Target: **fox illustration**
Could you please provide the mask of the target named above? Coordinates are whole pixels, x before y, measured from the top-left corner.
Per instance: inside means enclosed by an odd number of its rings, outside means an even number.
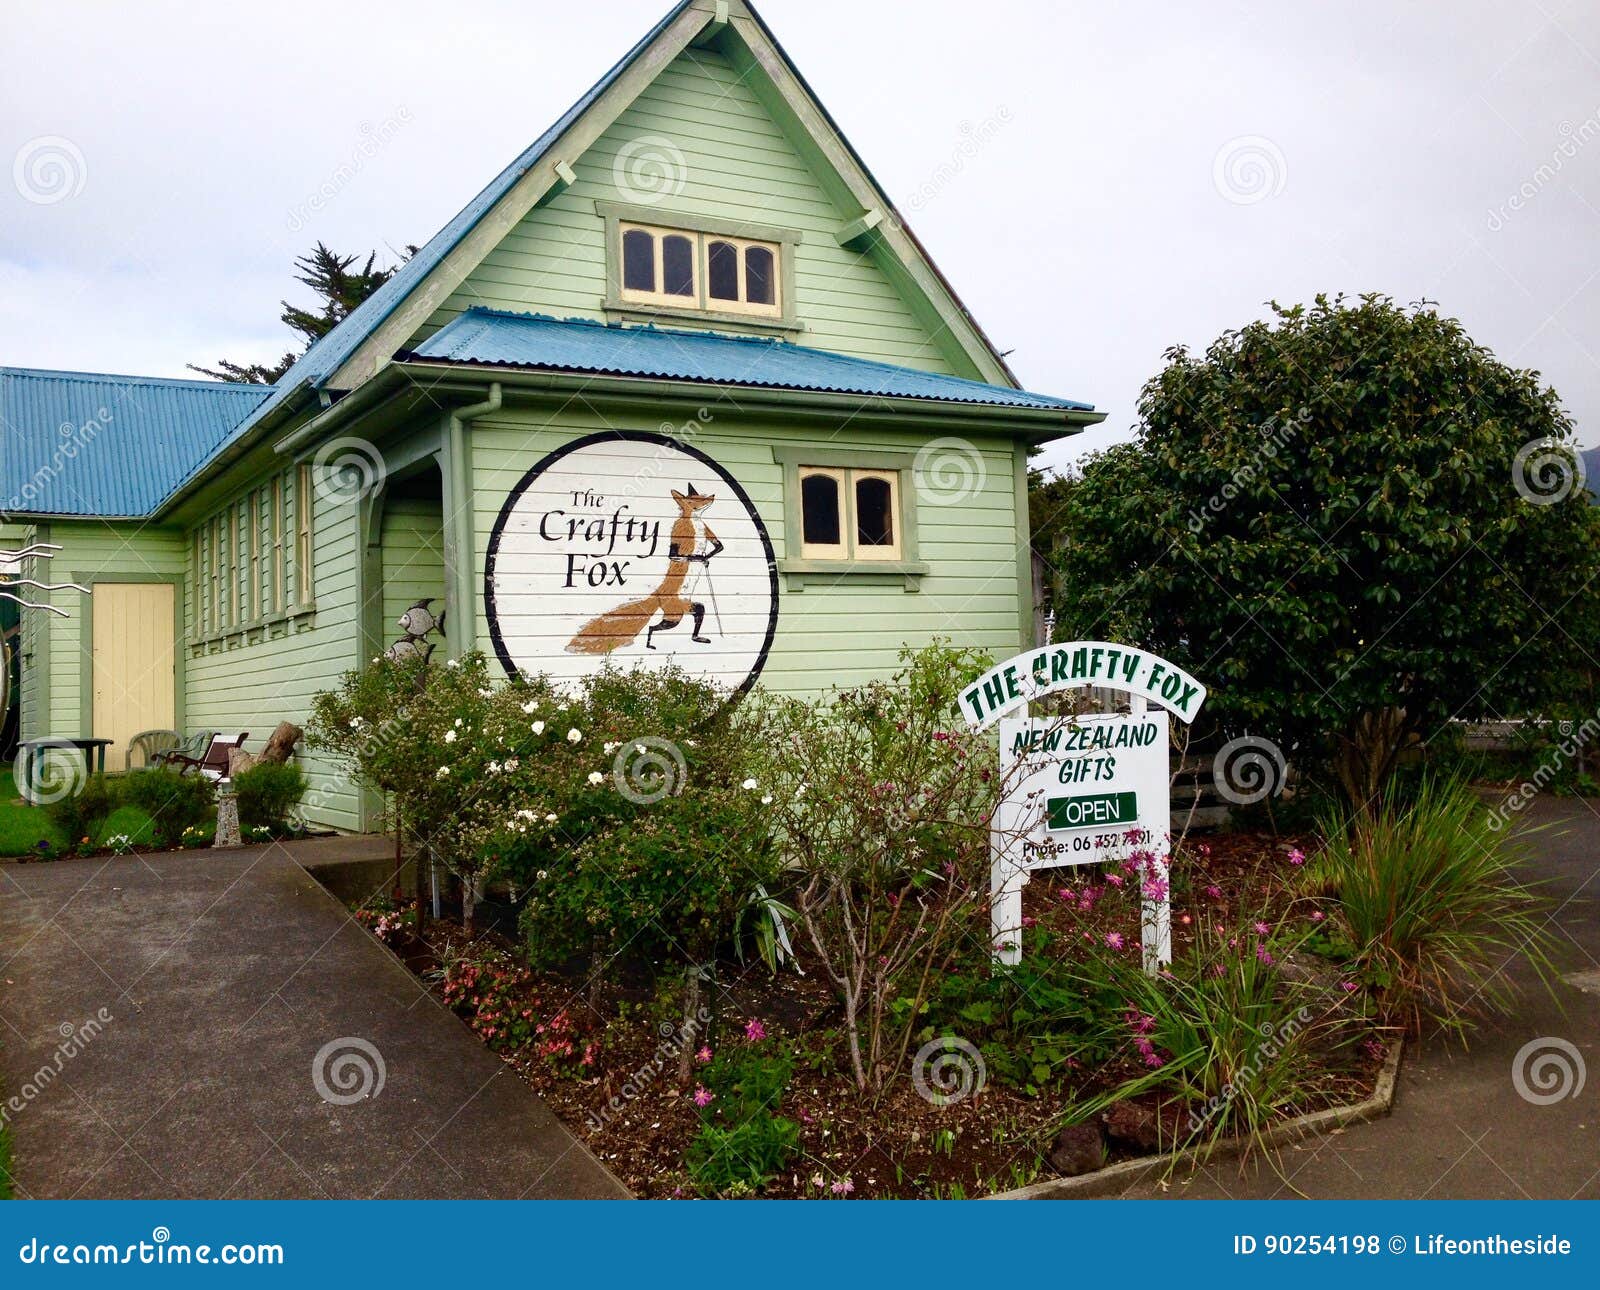
[[[699,494],[691,483],[684,494],[672,489],[671,495],[680,512],[671,529],[667,573],[653,593],[628,602],[585,623],[567,644],[567,652],[585,654],[606,654],[631,643],[644,631],[646,648],[654,650],[653,637],[657,632],[675,629],[686,615],[692,617],[691,640],[701,644],[712,643],[702,632],[707,606],[698,598],[709,561],[725,548],[700,515],[715,501],[714,495]],[[661,618],[652,622],[659,610]]]

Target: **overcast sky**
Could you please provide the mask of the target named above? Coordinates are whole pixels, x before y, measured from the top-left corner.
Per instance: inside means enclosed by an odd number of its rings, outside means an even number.
[[[1404,3],[1106,3],[760,0],[762,15],[1028,387],[1090,401],[1109,414],[1104,427],[1050,451],[1053,464],[1131,433],[1137,392],[1173,343],[1202,348],[1219,333],[1322,290],[1435,300],[1506,361],[1541,370],[1564,398],[1586,446],[1600,441],[1600,6],[1575,0]],[[0,230],[0,364],[180,376],[189,361],[276,359],[291,339],[276,319],[295,256],[318,238],[347,251],[424,242],[668,9],[668,0],[599,0],[581,5],[489,2],[96,4],[7,0],[0,100]],[[360,171],[318,212],[305,203],[338,169],[359,155]]]

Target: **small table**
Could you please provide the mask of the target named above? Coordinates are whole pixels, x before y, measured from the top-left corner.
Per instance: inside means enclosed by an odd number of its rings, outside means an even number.
[[[113,741],[106,738],[49,737],[18,742],[15,777],[19,791],[30,806],[39,804],[32,792],[35,774],[49,751],[70,748],[82,754],[86,778],[89,773],[104,773],[106,750]]]

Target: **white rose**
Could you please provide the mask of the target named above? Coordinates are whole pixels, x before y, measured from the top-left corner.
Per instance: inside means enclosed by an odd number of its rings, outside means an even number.
[[[566,737],[569,742],[576,743],[580,741],[582,737],[580,731],[575,727],[568,730]]]
[[[746,790],[753,790],[758,787],[758,783],[756,779],[752,778],[748,778],[742,782],[742,788]]]
[[[449,768],[446,766],[440,766],[436,773],[436,779],[441,780],[449,776],[450,772]]]
[[[605,776],[600,772],[596,771],[590,773],[588,777],[588,782],[592,785],[598,785],[603,782]]]
[[[449,730],[444,737],[444,742],[448,744],[453,744],[457,738],[456,730]]]
[[[545,728],[545,722],[541,720],[532,723],[531,730],[536,735],[542,734]]]

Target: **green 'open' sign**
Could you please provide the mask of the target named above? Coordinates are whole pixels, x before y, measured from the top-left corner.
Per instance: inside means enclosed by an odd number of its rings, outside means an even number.
[[[1047,798],[1047,829],[1057,831],[1096,826],[1132,823],[1137,819],[1136,792],[1122,792],[1064,797]]]

